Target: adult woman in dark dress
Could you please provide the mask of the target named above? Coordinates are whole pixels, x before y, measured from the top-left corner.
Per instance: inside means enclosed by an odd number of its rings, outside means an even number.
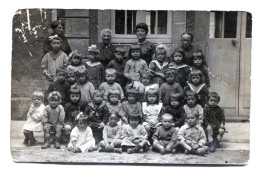
[[[53,32],[50,36],[45,39],[44,43],[43,52],[44,50],[44,55],[50,51],[52,50],[50,45],[50,41],[52,36],[57,35],[61,38],[63,43],[63,47],[62,51],[66,53],[69,57],[69,55],[72,51],[67,39],[64,35],[64,24],[59,21],[53,21],[50,26]]]

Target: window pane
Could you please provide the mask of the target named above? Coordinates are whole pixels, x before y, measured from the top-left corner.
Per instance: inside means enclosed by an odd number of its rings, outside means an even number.
[[[156,25],[155,27],[156,17],[156,11],[151,11],[150,14],[150,34],[155,34],[155,29]]]
[[[115,33],[118,34],[124,34],[125,28],[125,11],[123,10],[116,10],[115,19]]]
[[[167,11],[158,11],[158,21],[157,34],[167,34]]]
[[[252,14],[251,13],[247,13],[246,24],[246,38],[252,38]]]
[[[129,11],[131,10],[127,11],[127,34],[132,34],[134,33],[133,30],[136,24],[136,11]]]
[[[225,12],[224,30],[224,38],[236,38],[237,24],[237,12],[232,11],[230,12]]]

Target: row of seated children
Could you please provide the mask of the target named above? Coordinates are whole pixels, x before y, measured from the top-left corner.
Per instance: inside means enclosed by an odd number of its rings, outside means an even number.
[[[118,152],[126,151],[129,153],[147,151],[151,144],[154,150],[158,151],[162,154],[176,152],[177,146],[181,146],[185,149],[185,153],[204,155],[208,149],[206,145],[207,140],[210,147],[210,151],[214,152],[218,145],[219,141],[223,136],[225,128],[225,118],[222,109],[217,105],[220,99],[217,93],[213,92],[209,94],[208,102],[204,108],[202,115],[191,109],[186,111],[184,106],[191,107],[197,104],[197,94],[193,91],[188,91],[186,95],[186,104],[182,106],[182,95],[177,93],[171,93],[170,105],[162,107],[158,100],[158,91],[151,89],[147,91],[146,101],[142,105],[151,106],[148,110],[145,106],[141,107],[141,111],[131,106],[137,104],[136,100],[138,93],[133,90],[128,90],[128,103],[129,112],[122,114],[126,109],[121,112],[116,111],[114,112],[109,110],[103,98],[103,92],[99,90],[94,90],[92,102],[85,108],[84,112],[80,112],[80,108],[71,113],[71,117],[66,117],[66,112],[61,104],[61,96],[59,92],[55,91],[51,92],[48,97],[48,105],[44,107],[43,100],[43,94],[40,92],[35,92],[32,99],[33,103],[28,113],[28,118],[23,130],[25,137],[24,144],[34,145],[36,141],[33,135],[33,131],[44,131],[44,144],[41,149],[45,149],[50,147],[50,133],[51,129],[55,129],[55,140],[54,147],[59,149],[62,129],[71,130],[70,135],[70,141],[68,145],[68,149],[74,152],[82,151],[81,152],[96,150],[96,143],[99,147],[99,151]],[[80,97],[80,93],[76,88],[71,90],[70,94],[71,104],[78,103]],[[115,102],[119,97],[119,93],[114,91],[108,97]]]

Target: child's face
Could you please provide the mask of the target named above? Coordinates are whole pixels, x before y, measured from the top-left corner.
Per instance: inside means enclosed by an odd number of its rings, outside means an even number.
[[[123,56],[121,52],[117,52],[113,55],[115,55],[115,60],[118,62],[122,62],[123,60]]]
[[[131,54],[132,59],[137,60],[139,59],[141,54],[140,51],[141,50],[133,50],[132,49]]]
[[[170,73],[166,73],[165,75],[165,79],[168,84],[173,84],[174,82],[175,77],[174,74]]]
[[[187,34],[183,34],[185,35],[182,35],[181,41],[183,49],[184,48],[189,48],[190,47],[192,42],[191,37],[191,36]]]
[[[190,107],[194,107],[195,106],[197,101],[195,97],[193,96],[188,96],[187,101],[187,105]]]
[[[88,125],[85,123],[81,121],[79,121],[77,126],[79,126],[77,127],[81,130],[85,130],[86,129]]]
[[[65,79],[66,77],[64,73],[57,73],[57,81],[59,81],[61,83],[65,82]]]
[[[70,99],[72,103],[77,103],[80,99],[80,95],[78,94],[70,94]]]
[[[78,76],[78,80],[80,84],[82,84],[86,83],[86,78],[85,74],[81,74]]]
[[[156,56],[157,61],[162,62],[166,61],[165,60],[165,53],[161,52],[158,52]]]
[[[194,56],[193,63],[196,67],[201,67],[202,65],[202,57],[198,56],[196,56],[195,58]]]
[[[57,51],[61,49],[62,44],[60,40],[52,40],[51,44],[52,50]]]
[[[115,73],[107,73],[105,77],[105,78],[107,82],[107,83],[112,84],[115,82],[116,77]]]
[[[175,52],[173,56],[173,61],[177,64],[181,64],[183,60],[183,57],[181,53],[177,52]]]
[[[40,105],[42,102],[42,98],[37,96],[34,96],[32,100],[34,106],[36,107],[40,106]]]
[[[113,95],[114,94],[110,95],[109,99],[112,104],[117,104],[119,99],[119,96],[115,94]]]
[[[171,98],[171,100],[170,105],[175,108],[179,107],[180,103],[181,102],[174,98]]]
[[[59,100],[58,96],[55,96],[51,98],[49,102],[50,107],[53,109],[57,108],[57,107],[59,104]]]
[[[103,98],[102,94],[98,93],[96,94],[95,94],[93,99],[96,104],[101,104],[103,100]]]
[[[172,126],[172,117],[168,116],[163,116],[161,122],[164,129],[170,129]]]
[[[208,101],[209,106],[212,107],[216,107],[219,101],[217,98],[211,97],[210,97]]]
[[[119,119],[118,118],[115,114],[111,114],[113,115],[110,115],[109,119],[109,123],[111,126],[115,126],[117,123]]]
[[[77,66],[79,66],[81,62],[81,59],[78,57],[74,56],[71,60],[72,65]]]
[[[138,28],[136,32],[136,35],[138,40],[142,40],[145,39],[146,35],[146,33],[144,29],[142,28]]]
[[[145,85],[145,86],[150,84],[150,77],[148,76],[143,76],[141,80],[142,84]]]
[[[186,118],[186,122],[187,122],[189,126],[195,126],[197,124],[197,120],[196,116],[192,114],[188,114]]]
[[[152,104],[156,103],[157,99],[158,99],[156,95],[152,94],[149,94],[147,97],[147,102],[151,104]]]
[[[136,117],[131,117],[129,120],[129,124],[130,124],[132,128],[136,128],[137,127],[139,123],[139,119]]]
[[[201,79],[200,75],[193,75],[192,74],[191,79],[192,84],[196,86],[200,84],[201,83]]]
[[[67,80],[69,83],[71,85],[75,84],[76,80],[76,76],[72,74],[68,74],[70,75],[67,75]]]
[[[96,53],[92,52],[89,52],[89,60],[92,62],[96,62],[97,61],[97,57]]]
[[[128,102],[131,103],[135,103],[136,102],[136,98],[135,94],[128,94],[128,98],[127,96],[128,100]]]

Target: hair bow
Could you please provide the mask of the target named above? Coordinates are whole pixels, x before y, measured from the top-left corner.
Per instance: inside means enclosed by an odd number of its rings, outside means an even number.
[[[75,120],[78,120],[79,118],[84,116],[83,112],[81,112],[76,116]]]
[[[52,36],[49,36],[49,41],[51,41],[55,38],[58,38],[58,35],[56,34]]]

